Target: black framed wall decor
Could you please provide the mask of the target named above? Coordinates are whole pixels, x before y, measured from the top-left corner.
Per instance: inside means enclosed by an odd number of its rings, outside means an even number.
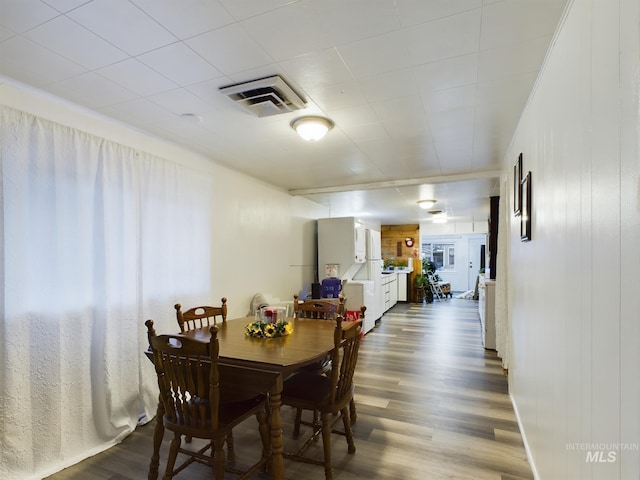
[[[521,213],[522,203],[522,188],[523,172],[522,167],[523,155],[524,154],[520,153],[516,162],[514,165],[513,180],[513,194],[514,196],[513,201],[514,215],[518,217]]]
[[[522,200],[520,216],[520,221],[521,241],[531,241],[531,224],[532,202],[532,187],[531,172],[528,172],[526,176],[522,179],[521,186]]]

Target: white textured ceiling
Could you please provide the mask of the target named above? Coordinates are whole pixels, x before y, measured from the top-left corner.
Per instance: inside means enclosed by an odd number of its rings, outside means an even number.
[[[453,221],[480,221],[488,218],[488,196],[499,194],[495,177],[567,0],[39,0],[0,0],[0,75],[43,90],[199,152],[220,163],[329,206],[333,215],[355,215],[380,220],[383,224],[417,222],[427,217],[415,204],[420,198],[435,198]],[[218,91],[221,86],[279,74],[307,101],[307,109],[266,118],[253,117]],[[321,114],[334,120],[336,126],[321,142],[309,144],[298,138],[288,124],[303,114]],[[201,115],[203,122],[184,121],[183,112]]]

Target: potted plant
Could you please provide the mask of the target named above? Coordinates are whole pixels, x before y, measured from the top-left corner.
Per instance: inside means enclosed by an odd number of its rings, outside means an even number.
[[[417,274],[415,277],[414,282],[416,293],[416,298],[419,304],[426,300],[428,304],[433,302],[433,295],[431,291],[429,280],[427,275],[423,274]]]

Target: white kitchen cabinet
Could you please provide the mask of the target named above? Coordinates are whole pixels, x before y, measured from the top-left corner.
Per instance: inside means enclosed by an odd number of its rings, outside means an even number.
[[[391,280],[389,289],[390,291],[390,308],[397,304],[398,298],[398,285],[397,287],[398,279],[398,275],[396,274]]]
[[[407,287],[408,277],[409,277],[408,273],[397,273],[397,301],[401,302],[405,302],[408,300],[407,295],[408,290]]]
[[[384,312],[388,311],[391,308],[397,303],[398,298],[398,294],[397,279],[398,275],[394,273],[383,274],[382,281],[382,291],[384,303],[383,302],[384,307],[383,308]]]

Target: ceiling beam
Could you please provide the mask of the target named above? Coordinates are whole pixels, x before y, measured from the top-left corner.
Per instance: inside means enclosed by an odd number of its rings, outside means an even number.
[[[486,170],[456,174],[416,178],[365,183],[345,185],[311,188],[292,189],[287,192],[291,195],[306,195],[326,193],[334,193],[350,191],[393,188],[426,184],[436,184],[490,178],[500,178],[503,172],[500,170]]]

